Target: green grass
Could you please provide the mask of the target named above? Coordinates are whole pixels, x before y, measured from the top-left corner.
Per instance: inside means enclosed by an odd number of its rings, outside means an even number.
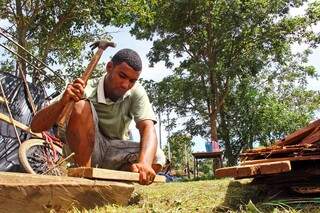
[[[206,180],[183,182],[177,182],[161,184],[153,184],[149,186],[144,186],[136,185],[135,190],[128,206],[124,206],[108,205],[88,211],[96,213],[105,212],[166,212],[249,212],[253,213],[266,212],[289,212],[293,213],[298,212],[320,212],[320,205],[315,199],[312,203],[310,199],[300,202],[290,202],[287,200],[272,200],[272,193],[270,196],[270,187],[256,186],[250,184],[250,180],[239,181],[235,181],[231,179],[216,179],[214,180]],[[81,211],[74,209],[73,213]]]

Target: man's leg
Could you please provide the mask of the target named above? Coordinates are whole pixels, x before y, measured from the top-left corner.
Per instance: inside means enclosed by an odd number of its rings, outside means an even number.
[[[75,153],[75,163],[79,166],[91,167],[91,157],[93,150],[95,138],[95,128],[92,115],[91,106],[89,102],[85,100],[81,100],[76,102],[68,124],[67,127],[67,143],[70,147],[71,151]]]
[[[140,144],[135,142],[123,140],[109,140],[107,144],[109,144],[106,150],[105,157],[100,165],[100,167],[104,168],[111,169],[126,171],[131,171],[132,164],[138,162],[140,150]],[[153,170],[157,173],[161,171],[166,159],[164,154],[162,150],[158,148],[152,165]]]

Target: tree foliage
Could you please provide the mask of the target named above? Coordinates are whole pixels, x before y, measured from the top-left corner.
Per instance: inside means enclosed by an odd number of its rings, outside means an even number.
[[[175,111],[179,117],[185,117],[184,129],[195,135],[210,136],[212,140],[220,140],[229,151],[227,158],[235,157],[244,146],[251,146],[255,142],[259,141],[263,143],[278,137],[304,124],[312,118],[311,110],[316,102],[315,93],[305,91],[306,78],[316,76],[315,70],[306,64],[306,59],[310,51],[295,53],[291,51],[292,44],[304,42],[315,47],[317,35],[312,31],[312,26],[319,22],[319,3],[315,2],[308,5],[305,16],[294,16],[290,15],[290,9],[300,7],[308,1],[294,0],[279,1],[273,0],[244,1],[236,0],[230,1],[226,0],[218,1],[207,0],[191,1],[159,1],[150,5],[154,21],[147,23],[137,23],[131,32],[139,38],[154,39],[154,45],[148,55],[151,65],[160,61],[165,61],[167,67],[173,67],[175,61],[180,58],[180,64],[174,68],[174,74],[166,78],[158,84],[157,101],[158,109],[168,108]],[[298,108],[303,110],[297,113],[296,101],[301,104]],[[287,126],[291,121],[296,123]],[[256,110],[256,106],[262,109]],[[251,116],[257,120],[252,120]]]
[[[192,137],[189,136],[180,132],[176,132],[169,138],[168,139],[169,144],[170,142],[171,157],[172,155],[171,161],[172,167],[177,170],[184,170],[190,162],[192,159],[192,154],[191,156],[192,151],[192,147],[194,144],[192,141]],[[164,149],[164,150],[167,156],[168,156],[168,147],[167,145]]]
[[[122,0],[108,1],[97,0],[91,1],[75,1],[69,0],[65,1],[55,0],[37,0],[33,1],[27,0],[2,0],[0,7],[0,19],[4,24],[1,30],[7,33],[12,38],[42,61],[50,65],[60,68],[57,72],[66,76],[65,79],[69,77],[73,78],[75,73],[79,73],[84,69],[83,62],[91,56],[85,50],[87,45],[95,40],[110,36],[106,30],[106,25],[111,25],[122,26],[130,23],[138,18],[143,20],[148,18],[148,14],[145,13],[143,1],[120,1]],[[34,81],[42,80],[44,75],[51,75],[50,73],[43,73],[40,75],[38,71],[26,64],[25,61],[10,55],[9,57],[12,64],[19,63],[24,73],[29,73]],[[8,43],[8,45],[20,55],[30,61],[38,67],[43,67],[40,63],[25,53],[22,49]],[[55,83],[53,82],[48,82],[48,79],[44,79],[45,83]],[[55,78],[54,74],[51,78]],[[56,81],[56,87],[58,82]]]

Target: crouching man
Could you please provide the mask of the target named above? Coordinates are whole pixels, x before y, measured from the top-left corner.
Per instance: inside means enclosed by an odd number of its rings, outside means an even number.
[[[68,85],[61,97],[48,106],[37,112],[32,121],[31,128],[33,132],[41,132],[49,129],[56,124],[59,116],[66,105],[71,101],[75,101],[74,108],[66,128],[66,133],[65,137],[70,150],[75,153],[74,159],[77,166],[95,167],[118,170],[130,171],[139,173],[139,183],[146,185],[152,183],[155,177],[156,173],[160,171],[165,162],[165,157],[162,151],[157,148],[157,138],[154,125],[156,123],[156,119],[147,95],[144,89],[137,81],[141,73],[142,67],[141,57],[134,51],[130,49],[122,49],[115,54],[107,65],[105,74],[99,80],[90,80],[87,85],[79,78],[72,83]],[[128,127],[133,118],[140,133],[140,143],[128,141]]]

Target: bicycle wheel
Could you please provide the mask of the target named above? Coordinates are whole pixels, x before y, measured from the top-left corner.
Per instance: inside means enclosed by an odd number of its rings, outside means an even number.
[[[42,174],[55,175],[59,176],[63,174],[60,168],[56,167],[56,164],[62,156],[62,148],[54,144],[53,143],[53,147],[48,143],[42,139],[31,139],[26,141],[25,141],[20,145],[19,150],[19,157],[20,163],[24,170],[29,173],[34,174]],[[56,150],[54,152],[53,148]]]

